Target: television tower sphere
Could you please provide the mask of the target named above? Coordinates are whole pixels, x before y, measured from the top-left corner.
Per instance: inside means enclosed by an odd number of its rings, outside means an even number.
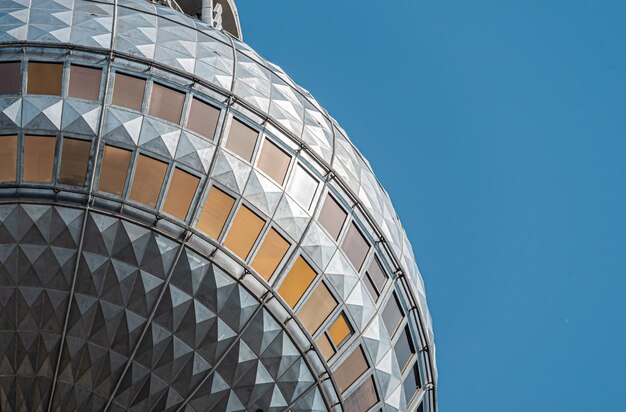
[[[233,0],[161,0],[158,4],[142,0],[3,0],[0,9],[0,411],[414,411],[437,411],[435,349],[423,284],[409,242],[388,197],[365,160],[343,130],[305,90],[243,42],[237,12]]]

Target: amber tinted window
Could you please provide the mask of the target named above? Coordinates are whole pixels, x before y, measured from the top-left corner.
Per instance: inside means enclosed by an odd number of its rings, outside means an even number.
[[[19,62],[13,62],[9,63],[0,63],[0,94],[18,94],[20,90],[20,68],[21,66]]]
[[[194,98],[192,101],[189,115],[187,123],[187,128],[199,134],[212,140],[214,137],[217,124],[219,117],[220,111],[217,109]]]
[[[354,351],[337,369],[334,374],[335,379],[339,388],[342,393],[364,373],[368,370],[368,365],[363,353],[361,347],[357,347]]]
[[[72,65],[70,68],[70,78],[69,83],[68,96],[96,101],[98,100],[100,88],[102,72],[100,69],[96,69]]]
[[[378,398],[373,380],[371,376],[361,384],[344,402],[344,410],[347,412],[361,412],[366,411],[373,407],[378,402]]]
[[[104,149],[104,154],[101,169],[99,184],[99,190],[118,195],[122,195],[126,179],[131,158],[131,151],[106,145]]]
[[[328,330],[329,335],[336,347],[340,347],[344,341],[353,333],[346,318],[343,312],[335,321]]]
[[[129,108],[134,110],[141,111],[145,86],[145,80],[117,73],[115,76],[112,104]]]
[[[291,158],[291,157],[281,150],[273,143],[266,139],[261,150],[257,164],[258,168],[263,171],[271,178],[278,183],[282,185],[284,181]]]
[[[310,285],[316,276],[316,273],[301,256],[299,256],[278,290],[279,295],[284,299],[292,309],[298,302],[306,290]]]
[[[289,244],[277,231],[272,228],[269,231],[251,264],[251,265],[264,279],[269,280],[283,258],[289,248]]]
[[[232,225],[225,240],[224,245],[245,261],[253,245],[260,233],[263,227],[264,221],[246,207],[242,206],[235,217]]]
[[[91,146],[91,142],[83,140],[64,138],[63,143],[60,174],[59,177],[59,182],[65,184],[79,186],[84,186],[85,182]]]
[[[419,376],[419,370],[418,365],[419,364],[415,363],[412,369],[409,373],[405,380],[404,385],[405,396],[407,400],[407,405],[415,394],[418,388],[421,387],[421,384]]]
[[[252,156],[256,143],[258,132],[252,129],[235,119],[233,119],[225,147],[235,153],[247,161],[251,161]]]
[[[28,182],[32,182],[51,183],[53,170],[56,138],[45,136],[30,136],[26,135],[24,141],[24,180]]]
[[[155,83],[154,82],[152,90],[149,109],[149,114],[177,124],[179,123],[185,98],[185,94],[179,92]]]
[[[326,229],[333,239],[337,239],[347,216],[347,214],[329,194],[326,199],[318,217],[318,222]]]
[[[383,312],[382,317],[390,336],[394,336],[393,335],[395,331],[403,317],[402,313],[394,293],[391,297],[387,303]]]
[[[331,344],[326,334],[322,334],[318,339],[316,342],[316,344],[322,355],[326,360],[328,360],[334,355],[335,351],[335,350]]]
[[[214,239],[218,238],[230,213],[235,201],[235,199],[222,191],[212,186],[209,191],[205,205],[197,225],[198,229]]]
[[[28,72],[27,93],[32,94],[61,95],[63,65],[58,63],[43,63],[29,62],[28,67]]]
[[[290,179],[288,193],[301,205],[306,209],[310,207],[313,199],[317,191],[318,183],[302,166],[298,165],[295,169]]]
[[[0,182],[15,182],[17,174],[16,170],[17,166],[17,136],[0,136]]]
[[[395,351],[400,369],[403,370],[410,358],[414,352],[409,330],[406,326],[395,345]]]
[[[151,207],[155,207],[161,190],[167,169],[167,164],[163,162],[153,159],[144,155],[140,155],[138,159],[130,194],[130,199],[147,205]]]
[[[361,267],[369,250],[369,245],[366,241],[361,233],[357,228],[354,221],[350,226],[341,246],[342,249],[350,261],[357,270],[358,271]]]
[[[182,220],[185,219],[199,183],[199,178],[176,167],[167,193],[163,210],[167,213]]]
[[[302,306],[298,312],[298,317],[308,331],[313,334],[326,319],[337,305],[334,298],[324,283],[319,283],[306,301]]]

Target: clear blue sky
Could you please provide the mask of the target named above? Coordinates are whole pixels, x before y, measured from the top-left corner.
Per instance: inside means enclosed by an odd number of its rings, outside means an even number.
[[[282,67],[299,83],[309,89],[350,134],[390,194],[411,240],[424,278],[435,326],[439,372],[440,411],[626,411],[626,0],[361,1],[237,0],[246,40],[262,54]]]

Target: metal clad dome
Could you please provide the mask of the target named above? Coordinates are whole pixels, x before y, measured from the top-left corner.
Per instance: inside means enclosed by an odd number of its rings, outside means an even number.
[[[5,0],[0,5],[0,282],[0,410],[349,410],[437,410],[434,336],[423,283],[410,244],[388,196],[348,136],[307,91],[295,84],[282,70],[233,37],[167,7],[140,0]]]

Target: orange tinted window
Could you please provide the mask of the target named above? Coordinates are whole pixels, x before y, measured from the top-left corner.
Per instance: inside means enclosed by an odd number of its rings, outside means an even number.
[[[235,217],[232,225],[225,240],[224,245],[240,257],[245,260],[259,235],[264,225],[264,221],[246,207],[242,206]]]
[[[106,145],[104,149],[104,154],[101,169],[99,184],[99,190],[118,195],[122,195],[127,175],[132,153],[131,151]]]
[[[335,379],[339,388],[342,393],[364,373],[368,370],[368,365],[362,350],[360,346],[354,350],[354,351],[337,369],[334,374]]]
[[[0,136],[0,182],[15,182],[17,177],[16,167],[17,169],[17,136]]]
[[[344,314],[342,313],[335,321],[328,330],[329,335],[336,347],[340,347],[345,340],[351,335],[352,331]]]
[[[326,319],[337,305],[336,301],[324,283],[319,283],[306,301],[302,306],[298,312],[298,317],[308,331],[313,334]]]
[[[112,100],[112,104],[129,108],[137,111],[141,111],[145,86],[145,80],[117,73],[116,73],[114,81],[114,87]]]
[[[199,183],[199,178],[176,167],[170,184],[163,209],[165,212],[182,220],[185,219]]]
[[[96,101],[98,100],[102,73],[101,69],[96,69],[72,65],[70,68],[70,79],[69,83],[68,96]]]
[[[28,72],[27,93],[32,94],[61,95],[63,65],[59,63],[43,63],[29,62],[28,67]]]
[[[279,184],[283,184],[291,158],[289,155],[288,155],[272,142],[266,139],[261,150],[257,164],[258,168],[266,173],[270,177]]]
[[[230,213],[235,201],[235,199],[224,192],[212,186],[207,197],[207,199],[197,225],[198,229],[214,239],[218,238]]]
[[[64,138],[63,143],[61,162],[61,166],[59,178],[59,182],[65,184],[79,186],[84,186],[85,182],[91,147],[91,142],[83,140]]]
[[[0,63],[0,94],[18,94],[20,90],[20,70],[21,66],[19,62],[12,62],[8,63]]]
[[[130,199],[142,203],[151,207],[155,207],[161,190],[167,169],[167,164],[163,162],[153,159],[144,155],[140,155],[138,159],[130,195]]]
[[[24,180],[27,182],[51,183],[53,170],[56,139],[55,137],[41,136],[32,136],[26,135],[24,141]]]
[[[310,285],[317,275],[316,273],[300,255],[277,291],[292,309],[296,305],[306,290]]]
[[[194,98],[192,101],[189,115],[187,123],[187,128],[199,134],[212,140],[214,137],[217,124],[219,117],[220,111],[217,109]]]
[[[154,83],[153,85],[149,109],[149,114],[166,120],[175,123],[179,123],[185,98],[185,94],[179,92],[161,85]]]
[[[283,258],[289,248],[289,244],[277,231],[272,228],[269,231],[251,264],[251,265],[264,279],[269,280]]]

